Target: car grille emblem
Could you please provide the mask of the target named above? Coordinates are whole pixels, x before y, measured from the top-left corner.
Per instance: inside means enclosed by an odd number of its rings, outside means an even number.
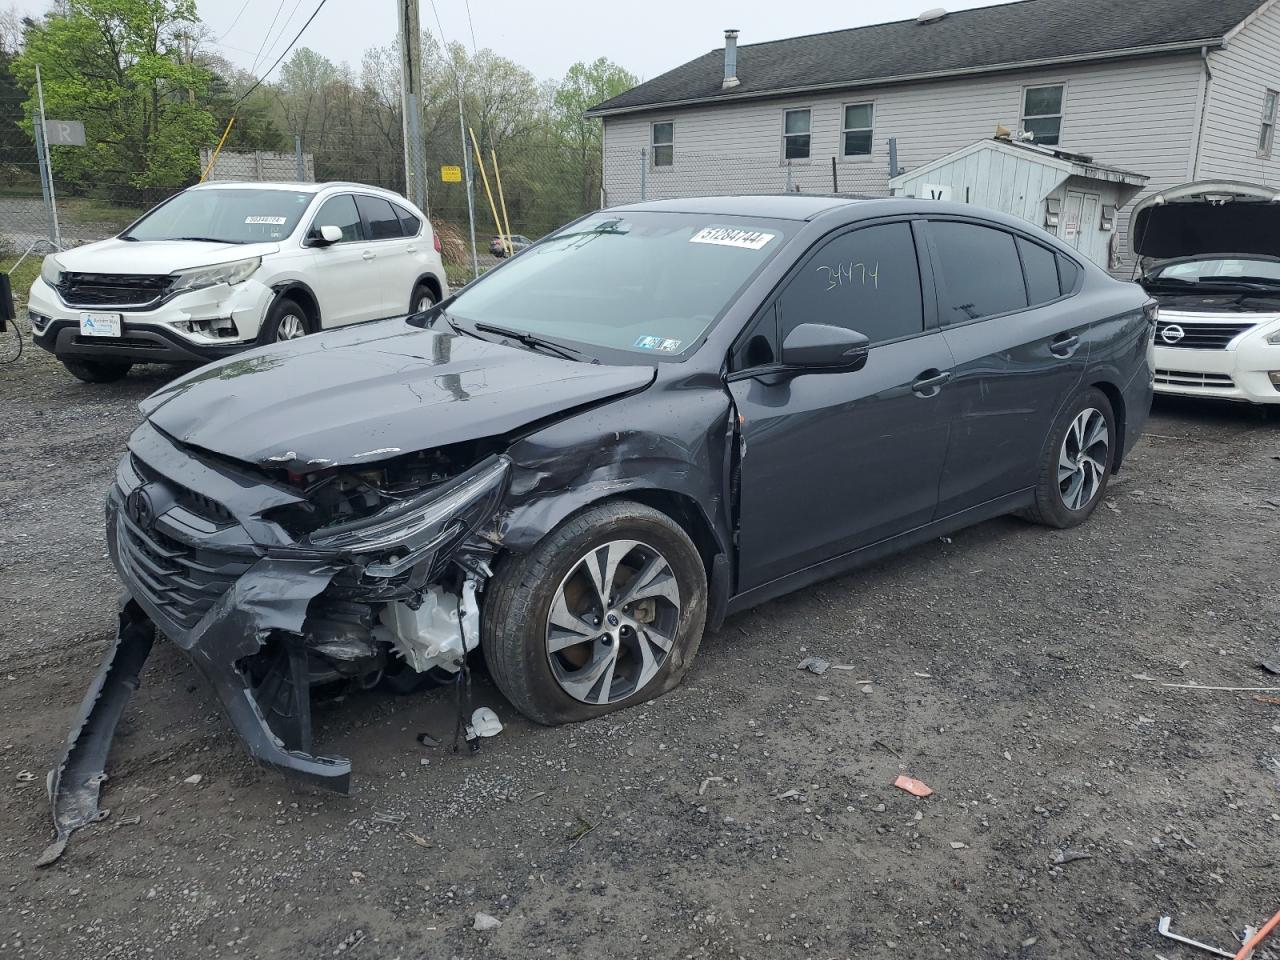
[[[155,519],[155,505],[149,492],[145,486],[139,486],[130,492],[126,500],[125,507],[127,515],[132,522],[141,529],[146,530],[150,529]]]
[[[1162,340],[1166,343],[1172,345],[1177,343],[1184,338],[1185,332],[1182,327],[1176,324],[1167,324],[1162,330],[1160,334]]]

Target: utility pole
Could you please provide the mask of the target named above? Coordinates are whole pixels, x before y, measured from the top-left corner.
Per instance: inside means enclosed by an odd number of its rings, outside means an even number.
[[[422,140],[420,115],[421,71],[422,62],[419,0],[397,0],[402,78],[402,103],[405,152],[405,170],[406,196],[425,212],[429,213],[427,202],[427,182],[425,158],[425,145]]]

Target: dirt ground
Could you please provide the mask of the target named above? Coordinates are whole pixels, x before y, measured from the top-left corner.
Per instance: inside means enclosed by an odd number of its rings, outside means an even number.
[[[1058,533],[1005,518],[733,618],[706,642],[686,685],[660,701],[588,724],[548,730],[521,719],[481,674],[474,699],[495,708],[507,727],[476,754],[450,752],[452,692],[352,698],[324,712],[322,741],[355,760],[352,798],[296,790],[250,764],[210,695],[171,645],[157,645],[117,738],[104,798],[110,818],[76,835],[63,859],[45,871],[31,865],[51,836],[43,780],[112,634],[117,585],[104,548],[100,503],[142,399],[173,371],[136,372],[112,387],[83,386],[38,351],[0,371],[0,956],[7,958],[225,957],[506,958],[1168,957],[1206,957],[1155,935],[1163,913],[1184,933],[1222,945],[1280,907],[1280,702],[1262,694],[1174,689],[1159,682],[1280,688],[1257,663],[1280,648],[1280,418],[1237,407],[1162,402],[1104,506],[1084,528]],[[891,786],[900,772],[925,780],[936,793],[919,800]],[[810,653],[853,667],[815,676],[796,667]],[[481,910],[502,922],[489,932],[472,929]],[[447,739],[431,750],[414,741],[421,730]],[[1055,866],[1057,851],[1089,855]]]

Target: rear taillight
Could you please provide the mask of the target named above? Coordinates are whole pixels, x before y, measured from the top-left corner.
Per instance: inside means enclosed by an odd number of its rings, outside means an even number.
[[[433,233],[433,244],[434,250],[438,253],[442,253],[442,245],[438,234]]]

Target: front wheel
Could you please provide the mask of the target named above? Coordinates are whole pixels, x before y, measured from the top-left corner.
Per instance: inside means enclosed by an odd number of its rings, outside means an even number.
[[[413,290],[410,301],[410,314],[414,315],[424,313],[436,304],[437,299],[431,289],[423,284],[418,284]]]
[[[275,301],[268,311],[259,336],[259,342],[264,344],[301,338],[311,332],[311,326],[305,310],[295,300],[285,297]]]
[[[116,381],[126,376],[133,365],[131,361],[115,360],[92,360],[68,358],[60,358],[63,365],[72,375],[84,382],[91,383],[107,383]]]
[[[537,722],[552,725],[589,719],[656,697],[677,685],[696,655],[705,622],[707,586],[703,561],[685,531],[665,514],[641,504],[619,501],[587,509],[552,532],[528,555],[507,558],[490,584],[482,624],[482,645],[494,681],[519,711]]]
[[[1060,529],[1076,526],[1087,520],[1104,496],[1119,440],[1110,401],[1099,389],[1088,388],[1067,405],[1054,427],[1044,452],[1037,484],[1035,505],[1026,511],[1027,519]]]

